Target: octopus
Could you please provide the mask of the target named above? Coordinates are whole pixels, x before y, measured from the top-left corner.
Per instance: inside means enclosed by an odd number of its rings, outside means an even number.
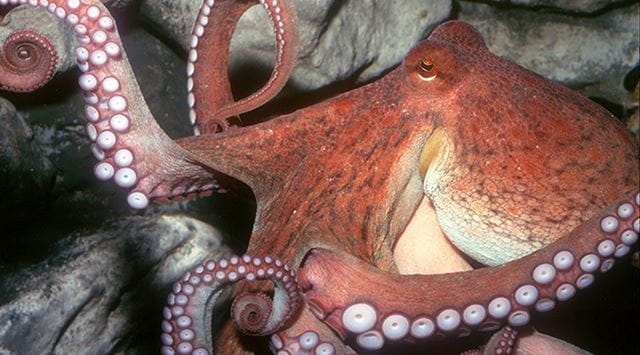
[[[612,115],[588,99],[490,52],[477,30],[460,20],[443,23],[412,49],[398,67],[376,81],[317,104],[245,128],[231,124],[232,118],[263,105],[279,93],[294,68],[298,42],[296,12],[289,0],[259,0],[274,26],[276,59],[272,75],[260,90],[240,100],[233,97],[227,72],[229,43],[236,21],[254,1],[203,0],[194,29],[187,64],[189,117],[195,136],[172,140],[157,124],[140,93],[112,16],[98,0],[0,0],[0,5],[19,3],[44,7],[72,27],[80,42],[75,52],[80,70],[79,84],[84,93],[87,130],[97,162],[94,170],[96,177],[128,190],[127,200],[132,209],[144,209],[151,203],[228,190],[244,184],[252,189],[258,207],[246,254],[201,262],[173,285],[162,313],[161,354],[234,354],[265,351],[246,344],[246,336],[270,337],[268,346],[276,354],[342,354],[430,348],[433,343],[478,333],[494,334],[484,348],[466,353],[503,353],[529,349],[542,353],[579,350],[559,340],[536,334],[518,339],[518,333],[532,321],[533,312],[549,312],[595,282],[595,274],[607,272],[636,246],[640,229],[639,159],[637,142]],[[216,299],[231,284],[235,284],[229,319],[213,339],[212,320]],[[0,59],[0,67],[10,72],[15,59],[37,62],[25,46],[14,46],[18,51]],[[0,83],[4,89],[21,90],[3,70]],[[10,40],[39,41],[29,35]]]

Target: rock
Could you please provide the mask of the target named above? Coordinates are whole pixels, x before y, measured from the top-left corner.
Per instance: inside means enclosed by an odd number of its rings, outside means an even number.
[[[191,136],[193,132],[189,122],[186,100],[187,95],[185,62],[180,57],[157,38],[138,27],[129,30],[123,37],[123,42],[146,101],[149,105],[154,117],[169,136],[174,137]]]
[[[640,40],[637,33],[639,5],[635,3],[627,7],[615,9],[594,17],[575,17],[567,15],[532,11],[524,9],[500,9],[484,4],[466,1],[459,1],[459,19],[471,23],[481,32],[491,50],[498,55],[504,56],[533,71],[576,90],[587,96],[601,98],[620,105],[630,95],[623,85],[625,76],[637,65],[640,58],[638,50]]]
[[[8,101],[0,97],[0,197],[0,213],[2,217],[0,221],[0,227],[15,222],[29,219],[43,209],[47,203],[52,189],[55,173],[52,165],[40,147],[34,141],[33,132],[20,115],[15,111],[15,107]]]
[[[501,5],[508,4],[515,6],[524,6],[534,8],[541,8],[553,10],[559,10],[578,13],[592,13],[606,8],[611,6],[615,6],[626,2],[626,0],[490,0],[490,2],[496,3]]]
[[[135,0],[102,0],[102,3],[110,9],[121,9],[126,8],[130,6],[137,1]]]
[[[91,354],[124,353],[150,354],[158,352],[161,313],[170,285],[183,275],[186,270],[204,259],[222,257],[230,252],[221,245],[221,236],[211,227],[191,217],[165,215],[154,217],[133,217],[114,224],[104,231],[76,238],[70,237],[57,244],[57,254],[38,264],[3,278],[0,287],[0,354]]]
[[[292,85],[297,89],[304,91],[320,88],[334,82],[355,76],[356,81],[362,82],[378,76],[390,67],[399,63],[412,46],[435,26],[449,16],[451,9],[451,1],[428,2],[421,0],[399,1],[374,0],[362,1],[319,1],[299,0],[294,2],[297,10],[300,26],[301,46],[298,65],[292,76]],[[240,67],[252,66],[245,61],[255,61],[252,65],[271,69],[273,60],[273,33],[266,13],[261,6],[253,6],[241,19],[237,26],[231,45],[231,63],[230,72],[238,72]],[[166,34],[187,50],[191,36],[191,31],[200,3],[189,0],[145,0],[141,7],[141,13],[164,30]]]

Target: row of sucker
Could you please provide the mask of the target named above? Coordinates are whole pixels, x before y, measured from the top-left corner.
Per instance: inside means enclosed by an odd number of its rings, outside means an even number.
[[[378,314],[375,306],[365,302],[354,303],[346,307],[342,313],[341,324],[349,332],[354,335],[357,343],[362,348],[368,350],[377,350],[382,348],[387,341],[393,342],[410,339],[416,340],[427,339],[437,333],[467,335],[471,333],[471,329],[490,331],[496,330],[504,322],[513,327],[521,327],[529,324],[531,308],[541,313],[551,311],[557,303],[569,300],[575,295],[577,290],[586,288],[594,282],[594,272],[606,273],[613,267],[615,260],[626,256],[637,242],[640,231],[640,221],[638,209],[640,205],[640,193],[637,193],[634,200],[619,204],[617,211],[601,219],[600,224],[602,239],[595,245],[593,251],[582,255],[574,255],[569,249],[556,252],[553,259],[538,265],[531,271],[531,282],[519,285],[512,294],[495,295],[488,304],[471,304],[461,311],[453,308],[445,308],[437,314],[423,314],[412,317],[400,312],[392,312],[388,314]]]
[[[209,17],[216,0],[203,0],[195,23],[192,32],[190,47],[187,64],[187,83],[189,114],[189,120],[194,129],[194,135],[201,135],[197,120],[196,105],[196,97],[193,91],[194,87],[194,76],[199,55],[198,50],[198,46],[200,39],[205,35],[205,28],[209,22]],[[262,95],[270,87],[280,74],[278,68],[282,67],[284,51],[286,44],[285,37],[285,28],[280,0],[259,0],[267,12],[273,24],[276,38],[276,63],[275,68],[267,84],[259,90],[248,97],[225,108],[228,109],[242,102],[246,102]],[[227,117],[219,117],[224,120]]]
[[[196,64],[199,55],[197,50],[200,39],[204,34],[205,28],[209,22],[209,16],[211,13],[211,8],[215,5],[215,0],[203,0],[195,23],[192,32],[190,47],[186,69],[187,73],[187,87],[189,111],[189,119],[192,126],[194,126],[194,135],[200,135],[201,133],[199,129],[196,125],[197,119],[197,115],[194,109],[196,102],[195,94],[193,93],[194,85],[194,81],[193,76],[195,72]]]
[[[274,354],[279,355],[336,355],[336,347],[328,341],[322,341],[318,333],[312,330],[308,330],[297,336],[290,336],[284,332],[272,335],[270,341],[270,348]]]
[[[137,160],[135,146],[137,140],[127,135],[133,130],[133,118],[132,107],[135,97],[129,97],[131,83],[122,80],[121,75],[127,75],[128,68],[124,51],[114,19],[98,0],[0,0],[0,5],[15,5],[26,4],[36,7],[43,7],[59,19],[71,26],[78,40],[79,45],[75,49],[75,55],[78,66],[82,73],[78,80],[85,104],[84,113],[87,119],[86,132],[92,143],[90,150],[98,161],[93,170],[96,177],[102,181],[113,180],[120,188],[129,189],[138,185],[144,177],[141,162]],[[157,186],[155,191],[133,190],[127,196],[127,202],[133,209],[143,209],[147,207],[152,197],[160,201],[164,198],[180,199],[182,195],[188,196],[198,193],[205,195],[220,187],[215,183],[204,183],[200,180],[195,186],[164,191]]]
[[[135,186],[138,181],[135,156],[132,150],[125,147],[116,148],[120,136],[126,135],[131,126],[131,116],[128,111],[129,103],[122,90],[122,84],[113,71],[116,66],[111,64],[123,60],[123,48],[112,16],[97,2],[90,2],[83,0],[0,0],[0,5],[11,4],[26,4],[44,7],[58,18],[71,26],[78,39],[79,44],[75,51],[78,67],[83,72],[78,79],[80,88],[84,91],[84,100],[86,104],[84,112],[87,119],[86,132],[91,142],[91,152],[99,161],[94,168],[94,173],[97,178],[104,181],[113,179],[119,187],[128,188]],[[127,200],[130,206],[138,209],[146,207],[150,201],[143,192],[134,192],[128,195]]]
[[[216,261],[210,260],[204,262],[185,274],[182,279],[175,283],[172,290],[167,299],[167,305],[163,310],[163,315],[161,341],[162,345],[161,354],[165,355],[184,354],[203,355],[212,353],[210,348],[208,338],[211,334],[202,334],[206,327],[201,326],[203,322],[205,305],[215,299],[222,291],[224,287],[242,280],[250,281],[263,280],[271,280],[276,286],[275,293],[280,292],[280,296],[274,296],[274,304],[269,313],[269,321],[265,323],[265,328],[257,332],[254,328],[250,333],[258,335],[272,334],[280,330],[299,310],[302,300],[296,272],[279,259],[270,256],[260,257],[253,257],[245,255],[220,259]],[[245,332],[247,327],[236,322],[236,327]]]

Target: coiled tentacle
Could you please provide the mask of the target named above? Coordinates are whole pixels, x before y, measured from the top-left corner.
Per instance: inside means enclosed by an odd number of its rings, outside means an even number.
[[[162,354],[212,354],[213,344],[211,337],[211,323],[212,315],[211,308],[225,287],[242,280],[250,281],[271,280],[275,285],[273,302],[263,293],[245,293],[236,298],[232,306],[232,317],[237,328],[247,334],[254,335],[268,335],[283,329],[300,309],[302,299],[295,271],[278,259],[269,256],[255,257],[245,255],[241,257],[233,256],[228,259],[213,260],[206,261],[185,274],[183,278],[174,284],[172,292],[168,296],[167,305],[163,311],[162,333],[161,337],[162,347]]]
[[[33,91],[43,86],[50,81],[54,74],[58,59],[55,49],[46,37],[36,32],[28,30],[16,31],[7,37],[2,46],[2,51],[0,54],[0,89],[16,92],[28,92]]]

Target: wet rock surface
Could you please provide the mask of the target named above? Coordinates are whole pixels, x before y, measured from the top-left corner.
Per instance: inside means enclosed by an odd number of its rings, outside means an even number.
[[[459,1],[459,19],[471,23],[481,32],[489,48],[496,54],[504,56],[545,77],[577,90],[586,96],[600,98],[619,105],[626,100],[632,87],[625,87],[625,80],[631,71],[638,66],[640,39],[637,25],[639,7],[637,3],[624,8],[617,8],[596,16],[576,16],[517,8],[500,9],[485,4],[468,1]]]
[[[0,197],[0,216],[0,228],[12,223],[23,222],[30,219],[31,214],[41,213],[46,204],[53,185],[55,173],[53,166],[43,153],[41,147],[35,142],[33,132],[21,115],[16,112],[14,106],[8,101],[0,97]]]
[[[576,14],[589,14],[598,11],[631,3],[626,0],[489,0],[490,3],[501,5],[521,6],[549,11],[559,11],[570,12]]]
[[[220,234],[210,226],[193,218],[181,215],[160,215],[151,217],[130,217],[109,225],[96,233],[70,236],[57,243],[58,254],[46,260],[0,278],[0,354],[27,354],[107,354],[117,352],[144,354],[158,353],[161,314],[157,311],[163,307],[170,285],[194,265],[202,260],[226,256],[231,252],[223,246]]]
[[[316,1],[300,0],[295,2],[300,26],[300,48],[298,65],[289,84],[302,91],[317,89],[353,76],[360,82],[372,79],[399,62],[415,43],[438,24],[449,17],[451,9],[451,1],[440,1],[430,2],[418,0],[400,1],[375,0],[371,1]],[[248,67],[257,67],[259,80],[267,79],[273,62],[273,29],[262,6],[255,6],[243,15],[238,24],[232,41],[230,59],[231,64],[230,73],[242,72]],[[145,0],[141,7],[141,13],[162,29],[185,50],[189,48],[192,26],[198,11],[198,2],[187,0]]]

